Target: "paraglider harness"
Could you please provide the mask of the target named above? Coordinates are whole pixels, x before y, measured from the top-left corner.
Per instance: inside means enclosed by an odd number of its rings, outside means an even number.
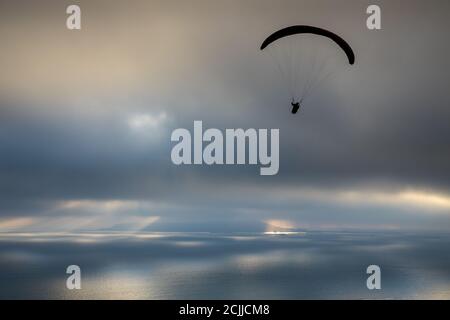
[[[297,102],[296,103],[294,99],[293,98],[291,103],[292,107],[292,114],[296,114],[300,108],[301,106],[302,100],[301,100]]]

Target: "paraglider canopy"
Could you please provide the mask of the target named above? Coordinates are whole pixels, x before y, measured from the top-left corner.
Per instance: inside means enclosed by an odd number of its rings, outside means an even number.
[[[331,76],[355,63],[355,55],[353,50],[349,44],[341,37],[335,33],[328,30],[317,27],[305,25],[295,25],[284,28],[273,33],[264,40],[260,48],[261,51],[269,53],[275,61],[284,79],[287,88],[292,98],[292,113],[296,113],[311,94]],[[348,63],[345,63],[344,57],[346,57]]]
[[[302,34],[306,33],[313,34],[326,37],[334,41],[338,45],[340,46],[347,56],[350,64],[353,65],[355,62],[355,56],[353,51],[349,44],[342,38],[336,34],[324,29],[316,27],[304,25],[297,25],[295,26],[291,26],[277,31],[269,36],[262,44],[260,49],[263,50],[272,43],[279,39],[297,34]]]

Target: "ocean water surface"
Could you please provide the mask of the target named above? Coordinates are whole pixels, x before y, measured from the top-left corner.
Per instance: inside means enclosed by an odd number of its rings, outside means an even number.
[[[0,234],[0,299],[6,299],[450,299],[450,236],[445,234],[418,234],[370,232],[305,232],[288,234],[269,234],[149,233],[22,234]],[[382,274],[382,290],[368,290],[366,286],[366,267],[373,264],[380,265]],[[66,267],[74,264],[80,266],[82,277],[82,290],[66,290]]]

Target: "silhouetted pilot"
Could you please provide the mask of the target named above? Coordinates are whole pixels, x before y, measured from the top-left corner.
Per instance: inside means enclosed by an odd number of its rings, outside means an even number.
[[[295,102],[294,99],[291,103],[292,107],[292,114],[296,114],[300,108],[301,106],[301,101],[299,102]]]

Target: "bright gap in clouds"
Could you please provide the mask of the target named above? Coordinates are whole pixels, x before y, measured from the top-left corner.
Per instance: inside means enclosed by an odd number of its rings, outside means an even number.
[[[167,119],[167,116],[165,112],[160,113],[156,115],[148,114],[137,114],[130,116],[128,120],[128,124],[130,128],[139,130],[140,129],[155,129],[161,126],[163,122]]]
[[[293,188],[291,189],[279,189],[274,196],[277,200],[295,202],[313,201],[319,203],[330,204],[340,204],[344,206],[354,206],[387,207],[401,209],[409,209],[413,208],[420,209],[422,213],[450,214],[450,195],[431,191],[410,189],[385,191],[378,189],[363,188],[359,190],[349,189],[339,190],[324,190],[305,188]]]
[[[57,202],[53,208],[49,209],[49,214],[45,216],[33,217],[9,218],[0,219],[0,232],[61,232],[65,233],[87,231],[110,230],[118,230],[130,232],[138,232],[155,223],[161,218],[157,215],[153,214],[155,210],[151,203],[135,201],[109,200],[104,201],[88,200],[70,200],[66,201]],[[143,211],[148,213],[142,215]]]

